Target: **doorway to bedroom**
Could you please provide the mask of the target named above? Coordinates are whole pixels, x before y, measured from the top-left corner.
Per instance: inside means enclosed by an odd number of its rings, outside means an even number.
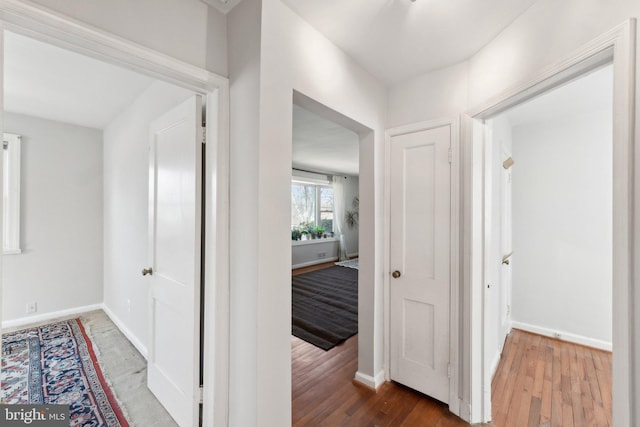
[[[60,47],[54,38],[43,37],[25,30],[3,32],[4,100],[2,114],[6,143],[4,170],[11,179],[11,200],[5,192],[5,235],[14,238],[4,242],[2,279],[3,309],[2,330],[29,328],[29,334],[37,333],[35,325],[54,321],[59,329],[67,331],[64,343],[40,335],[41,343],[56,348],[74,341],[76,350],[84,343],[102,352],[80,361],[75,352],[65,362],[82,364],[84,372],[102,372],[109,380],[84,387],[82,378],[59,394],[48,391],[50,372],[44,367],[48,354],[14,353],[25,334],[3,335],[3,364],[14,363],[23,376],[38,371],[43,383],[28,393],[17,393],[25,383],[15,377],[2,383],[3,403],[18,403],[94,400],[94,394],[112,393],[117,406],[110,401],[82,416],[99,418],[113,412],[120,421],[142,419],[164,425],[187,424],[184,414],[197,418],[199,405],[195,398],[177,405],[157,393],[160,387],[150,381],[153,371],[164,367],[163,378],[176,374],[175,366],[180,366],[181,386],[198,387],[199,363],[182,365],[178,359],[166,359],[166,333],[174,331],[178,323],[152,324],[147,311],[151,298],[149,276],[161,277],[172,265],[157,260],[148,265],[147,250],[157,252],[158,246],[148,248],[149,165],[160,179],[176,167],[159,152],[152,159],[166,161],[150,163],[150,131],[172,129],[173,137],[163,139],[159,132],[153,133],[155,146],[165,142],[181,160],[182,173],[199,170],[202,139],[195,137],[203,125],[201,101],[206,91],[182,87],[143,74],[135,67],[130,70],[86,56],[74,50]],[[200,174],[195,171],[180,189],[170,188],[166,180],[154,181],[154,200],[160,202],[169,188],[172,195],[199,195]],[[201,238],[195,227],[183,227],[174,220],[171,224],[172,236],[182,240]],[[179,205],[188,220],[198,221],[199,202],[183,196]],[[191,324],[180,328],[194,331],[181,358],[198,353],[198,329]],[[194,295],[184,289],[200,290],[200,268],[196,266],[189,283],[183,283],[182,295]],[[195,308],[196,295],[193,304],[183,304],[189,311],[178,315],[196,324],[201,312]],[[154,205],[154,218],[164,218],[166,211]],[[37,360],[36,367],[24,368],[23,361]],[[57,321],[70,317],[70,324]],[[164,320],[176,313],[164,313]],[[155,61],[150,53],[149,68]]]
[[[305,102],[303,106],[293,101],[291,189],[292,334],[292,388],[293,426],[311,420],[315,412],[308,409],[336,394],[335,383],[341,380],[351,382],[357,370],[358,344],[359,184],[359,134],[335,121],[331,114],[323,114],[326,107]]]
[[[496,426],[517,425],[526,417],[538,424],[610,425],[612,421],[613,261],[613,66],[609,64],[590,70],[565,84],[485,120],[485,275],[486,279],[485,300],[484,371],[491,382],[491,417]],[[525,346],[518,369],[510,360]],[[591,390],[579,399],[568,398],[576,390]],[[511,394],[500,393],[512,381],[516,384]],[[531,389],[519,388],[523,378],[531,383]],[[535,375],[522,366],[535,366]],[[561,394],[564,400],[553,399]]]

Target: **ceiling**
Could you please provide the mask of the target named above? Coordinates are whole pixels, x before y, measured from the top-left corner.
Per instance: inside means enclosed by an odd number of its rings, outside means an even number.
[[[427,72],[449,66],[469,58],[489,42],[537,0],[415,0],[321,0],[282,0],[293,10],[383,82],[390,85]]]
[[[205,3],[216,8],[222,13],[226,14],[238,4],[242,0],[201,0]]]
[[[17,34],[5,32],[4,104],[7,111],[93,128],[102,129],[152,83],[153,79],[123,68],[112,65]]]
[[[521,105],[515,107],[504,113],[513,127],[517,126],[557,119],[567,115],[576,114],[605,109],[612,110],[613,106],[613,65],[608,65],[589,74],[572,81],[565,85]]]
[[[299,106],[293,104],[293,135],[292,164],[294,168],[314,172],[333,174],[359,175],[359,138],[356,133]]]

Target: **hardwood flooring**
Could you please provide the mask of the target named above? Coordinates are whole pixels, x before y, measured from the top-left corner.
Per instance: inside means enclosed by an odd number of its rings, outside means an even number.
[[[519,426],[554,427],[612,426],[612,388],[611,353],[565,342],[517,330],[513,330],[507,338],[502,357],[492,384],[493,421],[497,427]]]
[[[494,422],[483,426],[504,427],[568,427],[611,426],[611,353],[559,341],[520,331],[514,329],[507,339],[502,358],[492,384]],[[395,383],[385,383],[377,392],[352,381],[357,368],[357,335],[327,352],[292,336],[292,416],[293,426],[334,427],[354,426],[361,427],[437,427],[469,426],[465,422],[448,412],[446,405]]]
[[[357,368],[357,335],[327,352],[292,336],[292,405],[293,409],[292,422],[293,427],[343,427],[347,426],[360,427],[416,427],[431,426],[448,427],[467,426],[469,425],[450,413],[445,405],[400,385],[393,383],[387,383],[380,387],[377,392],[352,381]]]

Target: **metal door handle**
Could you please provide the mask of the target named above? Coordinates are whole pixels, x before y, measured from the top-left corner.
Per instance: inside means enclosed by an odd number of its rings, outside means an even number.
[[[144,276],[148,275],[152,275],[153,274],[153,270],[150,266],[150,268],[144,268],[142,271],[142,275]]]
[[[397,270],[392,272],[392,277],[395,278],[399,278],[401,276],[401,272]]]

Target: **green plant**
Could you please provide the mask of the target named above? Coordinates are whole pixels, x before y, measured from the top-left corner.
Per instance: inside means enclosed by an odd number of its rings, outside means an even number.
[[[359,197],[354,197],[352,203],[353,210],[345,212],[345,221],[348,227],[351,229],[358,225],[359,219]]]
[[[291,236],[292,240],[296,241],[301,239],[302,233],[299,229],[295,228],[291,230]]]
[[[315,227],[314,231],[317,237],[318,238],[322,238],[323,234],[325,230],[322,226],[318,226],[316,227]]]

